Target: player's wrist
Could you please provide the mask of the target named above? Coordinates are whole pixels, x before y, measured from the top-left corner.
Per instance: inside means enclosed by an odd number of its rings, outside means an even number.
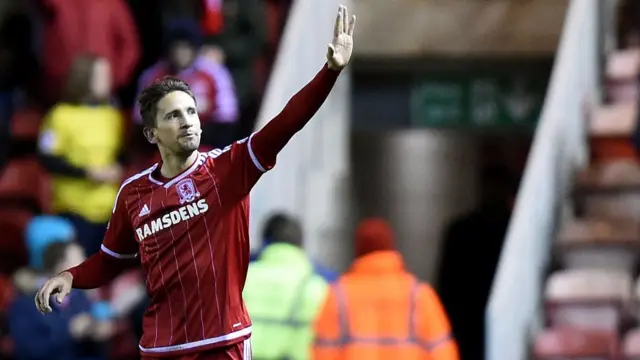
[[[73,283],[73,279],[74,277],[71,271],[67,270],[58,274],[58,276],[62,277],[63,278],[67,281],[72,284]]]
[[[326,67],[330,70],[332,71],[339,72],[344,68],[334,65],[329,61],[326,62]]]

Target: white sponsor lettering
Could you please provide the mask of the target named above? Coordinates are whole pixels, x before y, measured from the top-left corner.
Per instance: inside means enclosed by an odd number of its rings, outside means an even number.
[[[153,220],[136,229],[136,233],[140,242],[149,236],[182,222],[204,213],[208,211],[209,207],[205,200],[206,199],[201,199],[195,203],[192,203],[172,211],[159,218]]]

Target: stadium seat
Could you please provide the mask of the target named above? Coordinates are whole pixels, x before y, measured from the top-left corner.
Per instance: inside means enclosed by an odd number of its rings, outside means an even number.
[[[0,209],[0,234],[3,234],[0,238],[0,273],[10,274],[19,267],[26,265],[27,261],[27,253],[24,241],[24,230],[27,224],[33,215],[30,211],[18,209]]]
[[[640,223],[633,219],[628,218],[608,219],[585,218],[581,219],[573,219],[563,224],[558,237],[557,248],[565,268],[576,269],[584,269],[589,268],[619,270],[631,273],[638,258],[638,250],[640,250]]]
[[[638,94],[638,86],[637,79],[640,72],[640,49],[633,48],[614,52],[608,56],[605,72],[607,93],[609,100],[614,102],[627,101],[636,101]]]
[[[635,80],[640,73],[640,49],[636,48],[631,48],[613,52],[608,55],[605,72],[606,78],[614,80],[624,80],[633,79]]]
[[[535,338],[534,345],[534,359],[539,360],[565,360],[573,359],[580,360],[591,359],[614,360],[618,359],[619,349],[619,341],[615,332],[569,328],[553,328],[546,329]]]
[[[623,340],[623,351],[624,359],[629,360],[640,360],[640,328],[636,328],[629,331],[626,335]]]
[[[49,212],[50,208],[50,185],[49,176],[40,165],[38,161],[35,157],[15,159],[9,162],[5,168],[0,174],[0,208],[15,207],[30,208],[34,213]]]
[[[633,145],[629,140],[636,127],[638,108],[636,102],[624,102],[605,105],[595,109],[589,116],[589,129],[591,154],[594,161],[604,161],[617,158],[627,158],[634,159],[636,155]]]
[[[38,137],[43,117],[42,113],[36,109],[30,108],[24,108],[16,111],[11,118],[11,132],[12,138],[22,140],[35,141]]]
[[[555,272],[549,278],[546,285],[545,296],[547,319],[552,327],[567,326],[581,328],[603,330],[617,330],[623,320],[629,317],[628,310],[632,300],[632,290],[633,284],[631,276],[625,272],[610,270],[582,269],[572,269]]]
[[[634,132],[638,113],[638,108],[636,102],[622,102],[598,107],[593,113],[589,122],[589,131],[591,136],[614,137],[625,137],[628,141],[628,137]]]
[[[618,218],[631,217],[640,221],[640,167],[636,161],[624,159],[615,161],[609,161],[595,164],[579,174],[575,191],[576,204],[582,216],[594,218]]]

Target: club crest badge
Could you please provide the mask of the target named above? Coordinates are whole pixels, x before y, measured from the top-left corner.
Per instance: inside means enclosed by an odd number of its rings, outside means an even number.
[[[201,195],[198,192],[192,179],[188,178],[182,180],[177,183],[176,187],[180,200],[180,204],[188,203],[191,202]]]

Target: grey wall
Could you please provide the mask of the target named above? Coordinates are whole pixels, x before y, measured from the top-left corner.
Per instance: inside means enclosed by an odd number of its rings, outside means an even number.
[[[358,133],[353,135],[351,144],[352,180],[354,203],[354,220],[366,216],[383,216],[391,222],[396,232],[400,249],[405,256],[410,269],[423,279],[431,282],[435,279],[442,234],[449,221],[455,216],[473,208],[477,191],[479,160],[478,146],[474,137],[460,133],[432,130],[401,130],[382,133]]]

